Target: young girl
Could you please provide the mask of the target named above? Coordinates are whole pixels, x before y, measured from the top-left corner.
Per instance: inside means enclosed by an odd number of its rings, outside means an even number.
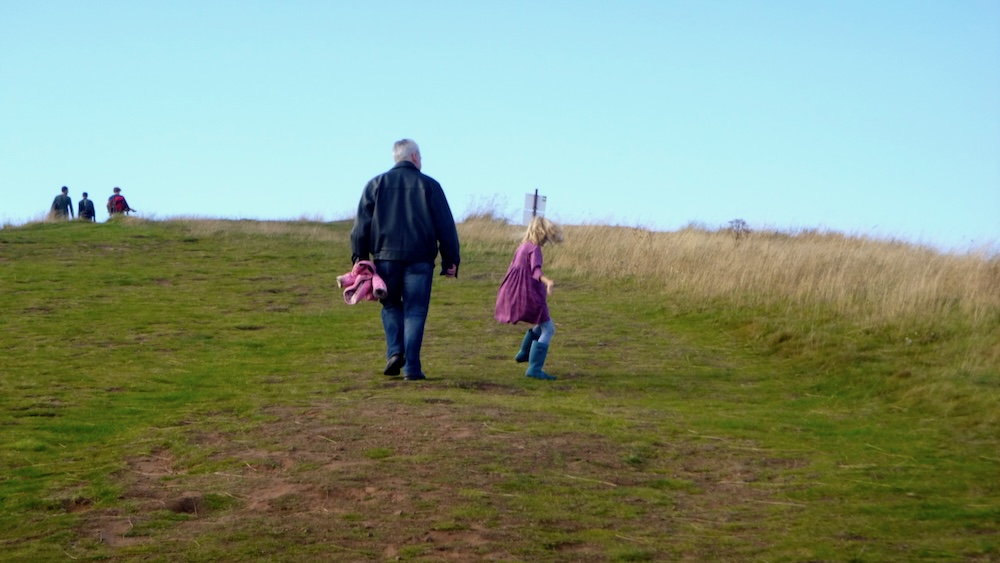
[[[517,249],[499,290],[495,310],[496,321],[512,324],[522,321],[536,325],[527,331],[515,359],[519,363],[528,362],[526,376],[538,379],[551,380],[557,379],[542,370],[555,329],[547,307],[547,295],[551,294],[554,282],[542,273],[543,260],[541,247],[548,242],[558,243],[563,241],[563,234],[559,227],[545,218],[536,216],[531,221],[521,244]]]

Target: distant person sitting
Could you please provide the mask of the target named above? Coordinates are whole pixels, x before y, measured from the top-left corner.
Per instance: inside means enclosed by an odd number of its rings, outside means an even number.
[[[83,191],[82,198],[78,204],[78,218],[90,222],[96,222],[96,213],[93,201],[88,199],[88,193]]]
[[[113,189],[114,194],[108,198],[107,209],[110,215],[125,214],[136,210],[130,208],[125,198],[120,194],[121,190],[118,186]]]
[[[61,193],[54,198],[51,208],[51,214],[53,218],[60,219],[66,219],[69,217],[73,217],[72,202],[71,198],[68,195],[68,187],[64,186],[61,189]]]

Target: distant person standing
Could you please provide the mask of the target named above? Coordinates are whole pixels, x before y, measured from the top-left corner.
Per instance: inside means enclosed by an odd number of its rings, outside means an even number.
[[[78,204],[78,218],[90,222],[96,222],[96,216],[95,207],[92,200],[88,200],[88,192],[83,192],[82,197]]]
[[[61,189],[61,193],[54,198],[51,208],[51,215],[57,219],[65,219],[74,217],[73,214],[73,204],[71,199],[68,195],[68,187],[64,186]]]
[[[120,195],[121,189],[118,187],[113,187],[113,195],[109,197],[107,204],[107,208],[109,215],[124,214],[136,210],[130,208],[124,196]]]
[[[386,341],[386,364],[383,374],[391,376],[403,374],[405,380],[422,380],[426,378],[422,370],[420,354],[431,293],[435,260],[440,249],[443,276],[457,277],[460,255],[459,239],[452,213],[441,186],[437,181],[421,172],[422,160],[418,145],[409,138],[394,143],[393,154],[395,164],[390,170],[370,180],[363,190],[351,234],[352,262],[373,258],[376,272],[386,283],[387,296],[380,300],[382,307],[381,315]]]
[[[549,220],[539,216],[532,219],[521,244],[517,249],[499,289],[495,309],[495,319],[502,323],[515,324],[521,321],[535,325],[526,331],[519,351],[514,358],[518,363],[529,362],[525,375],[532,378],[555,381],[555,377],[544,372],[543,368],[555,330],[547,304],[547,296],[552,293],[554,282],[542,273],[543,262],[542,248],[547,242],[562,243],[563,237],[561,229]]]

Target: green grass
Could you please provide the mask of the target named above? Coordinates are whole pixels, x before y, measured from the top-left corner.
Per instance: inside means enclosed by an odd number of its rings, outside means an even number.
[[[334,279],[349,268],[348,223],[154,222],[123,220],[105,224],[47,223],[0,230],[0,560],[302,560],[708,561],[988,561],[1000,559],[1000,444],[997,422],[1000,372],[973,357],[986,343],[960,316],[860,325],[817,306],[789,304],[748,307],[651,290],[647,284],[548,270],[558,284],[550,304],[558,329],[546,369],[560,378],[555,383],[530,380],[512,359],[524,327],[499,326],[492,318],[493,301],[510,256],[488,245],[467,245],[460,280],[436,279],[423,356],[429,380],[415,384],[381,376],[384,352],[377,304],[344,305]]]

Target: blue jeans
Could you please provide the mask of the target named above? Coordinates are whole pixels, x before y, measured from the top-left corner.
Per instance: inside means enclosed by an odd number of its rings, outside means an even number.
[[[552,320],[550,320],[535,326],[530,330],[538,337],[537,340],[543,344],[549,344],[555,333],[555,326]]]
[[[380,301],[383,307],[381,316],[387,344],[386,358],[402,353],[406,361],[403,370],[405,375],[422,375],[420,355],[425,323],[429,306],[432,285],[434,264],[425,262],[375,261],[376,271],[386,284],[388,296]]]

